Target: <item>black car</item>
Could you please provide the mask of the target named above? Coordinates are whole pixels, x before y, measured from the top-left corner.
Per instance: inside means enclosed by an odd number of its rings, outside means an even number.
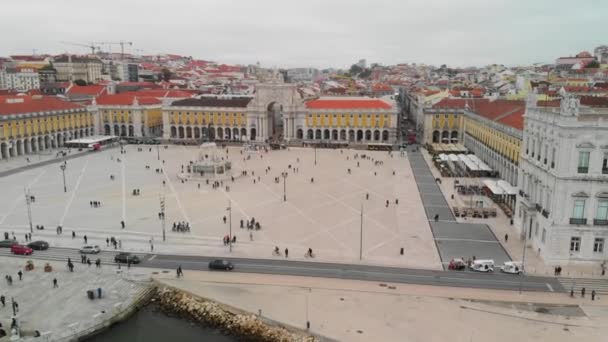
[[[122,253],[117,254],[114,259],[116,263],[126,263],[137,264],[141,262],[140,258],[138,256],[131,253],[126,252],[122,252]]]
[[[235,266],[230,262],[226,260],[221,259],[217,259],[209,262],[209,269],[226,270],[232,270]]]
[[[45,241],[39,240],[40,241],[35,241],[28,244],[27,246],[33,249],[34,250],[45,250],[49,248],[49,244]]]
[[[17,244],[17,241],[13,240],[4,240],[0,241],[0,248],[10,248],[14,245]]]

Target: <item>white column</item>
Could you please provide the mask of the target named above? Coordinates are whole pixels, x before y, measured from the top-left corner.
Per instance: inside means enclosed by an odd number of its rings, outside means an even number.
[[[162,135],[163,139],[169,139],[170,137],[170,133],[171,129],[169,117],[169,112],[164,111],[162,112],[163,130]],[[112,124],[110,124],[110,127],[112,127]]]
[[[283,125],[283,134],[285,139],[288,139],[289,137],[289,132],[288,119],[286,118],[282,120],[284,121]]]

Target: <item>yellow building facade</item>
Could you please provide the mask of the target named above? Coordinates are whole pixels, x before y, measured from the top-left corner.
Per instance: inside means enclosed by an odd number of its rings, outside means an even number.
[[[65,141],[93,135],[93,115],[83,106],[52,97],[33,96],[29,97],[16,97],[0,96],[0,158],[5,159],[17,156],[37,153],[53,148],[63,147]]]

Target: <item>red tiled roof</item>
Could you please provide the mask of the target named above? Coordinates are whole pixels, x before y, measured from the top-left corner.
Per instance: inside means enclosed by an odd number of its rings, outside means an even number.
[[[523,116],[525,112],[525,108],[522,108],[506,116],[499,119],[498,122],[503,124],[514,128],[519,130],[523,130],[524,124],[524,120]]]
[[[144,89],[136,92],[138,97],[141,96],[163,98],[163,97],[174,98],[184,98],[191,97],[192,93],[188,91],[180,90],[156,89]]]
[[[0,95],[0,115],[20,114],[40,112],[61,110],[78,109],[85,109],[86,107],[75,103],[69,102],[53,96],[24,96]]]
[[[381,83],[377,83],[373,85],[373,91],[377,92],[392,91],[393,91],[393,88],[390,86],[386,84]]]
[[[96,101],[98,105],[128,106],[133,105],[135,97],[137,101],[140,105],[151,105],[160,104],[163,102],[156,97],[144,96],[139,96],[137,93],[139,92],[128,92],[124,93],[110,95],[104,95],[97,98]]]
[[[362,100],[348,99],[319,99],[306,102],[306,107],[310,109],[389,109],[393,107],[389,104],[379,99],[366,99]]]
[[[584,97],[583,95],[580,99],[581,106],[582,105],[594,107],[608,107],[608,97],[585,96]]]
[[[106,87],[103,85],[95,85],[79,86],[75,84],[73,84],[66,92],[68,95],[73,94],[86,95],[97,96],[101,95],[106,92]]]

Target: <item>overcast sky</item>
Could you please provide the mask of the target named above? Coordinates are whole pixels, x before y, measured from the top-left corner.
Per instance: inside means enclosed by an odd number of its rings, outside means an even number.
[[[559,0],[190,0],[0,0],[0,56],[15,54],[31,54],[34,48],[38,53],[87,52],[87,48],[63,44],[62,41],[80,42],[125,40],[134,42],[130,52],[147,54],[172,53],[229,63],[250,64],[258,61],[268,67],[286,67],[303,66],[344,68],[362,58],[383,64],[410,62],[456,66],[499,64],[514,65],[554,61],[555,57],[572,55],[608,42],[608,0],[563,1]],[[112,51],[119,51],[119,46],[113,46]]]

